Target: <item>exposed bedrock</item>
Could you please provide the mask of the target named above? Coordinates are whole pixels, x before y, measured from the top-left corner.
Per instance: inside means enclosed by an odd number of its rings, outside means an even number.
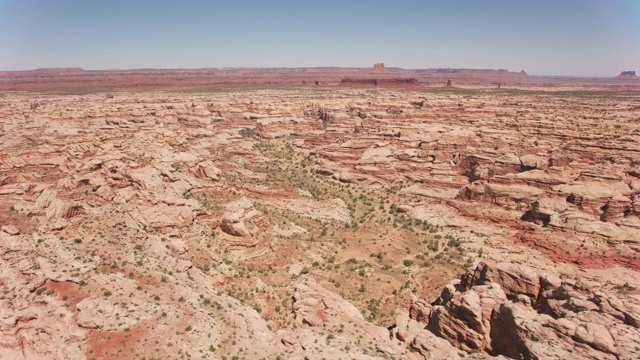
[[[400,317],[393,331],[398,338],[404,341],[413,341],[412,346],[420,348],[414,340],[426,331],[446,340],[452,345],[467,352],[484,352],[516,359],[634,359],[640,355],[638,347],[629,345],[640,336],[639,305],[637,299],[622,300],[612,294],[607,294],[594,288],[588,282],[577,279],[562,279],[550,274],[521,265],[506,263],[480,263],[475,268],[445,287],[439,298],[430,304],[421,299],[413,301],[407,319]]]

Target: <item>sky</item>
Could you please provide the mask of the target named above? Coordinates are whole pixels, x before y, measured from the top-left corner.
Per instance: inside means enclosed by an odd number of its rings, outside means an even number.
[[[525,70],[531,75],[614,76],[624,70],[640,70],[640,0],[450,0],[446,1],[388,0],[349,1],[319,0],[237,0],[233,1],[101,0],[0,0],[0,71],[33,69],[51,67],[80,67],[88,70],[151,68],[282,67],[313,67],[317,66],[368,67],[383,61],[387,67],[418,68],[461,68]]]

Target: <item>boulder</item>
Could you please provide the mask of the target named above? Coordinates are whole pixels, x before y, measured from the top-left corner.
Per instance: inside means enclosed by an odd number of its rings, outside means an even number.
[[[533,269],[520,265],[508,263],[503,263],[491,264],[482,262],[477,265],[475,271],[470,275],[463,277],[463,285],[468,288],[477,285],[481,285],[494,283],[498,283],[508,298],[512,299],[516,298],[520,293],[528,296],[533,300],[537,299],[540,292],[540,277]]]
[[[425,360],[454,359],[459,359],[458,350],[447,341],[438,337],[429,331],[427,330],[422,330],[411,343],[411,347],[418,351],[422,355]]]

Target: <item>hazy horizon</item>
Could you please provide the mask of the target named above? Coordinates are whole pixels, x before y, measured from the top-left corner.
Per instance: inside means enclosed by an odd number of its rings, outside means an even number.
[[[170,1],[127,1],[91,2],[76,0],[46,1],[42,0],[0,1],[0,71],[31,70],[39,68],[81,68],[88,70],[127,69],[271,68],[338,67],[367,68],[381,62],[387,66],[409,69],[442,68],[505,69],[515,72],[523,70],[532,75],[596,77],[611,77],[627,70],[638,70],[640,66],[640,2],[629,0],[508,1],[504,0],[435,2],[427,1],[352,1],[348,2],[326,1],[236,1],[231,4],[215,1],[195,1],[187,4]]]

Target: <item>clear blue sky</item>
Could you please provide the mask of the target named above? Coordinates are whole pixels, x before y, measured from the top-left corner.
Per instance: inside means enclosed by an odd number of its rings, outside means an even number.
[[[640,70],[640,0],[488,0],[412,1],[256,0],[251,1],[73,0],[0,0],[0,70],[25,70],[43,67],[80,67],[88,69],[239,67],[297,67],[330,66],[369,67],[380,61],[391,67],[415,68],[446,67],[457,68],[504,68],[539,75],[613,76],[624,70]]]

